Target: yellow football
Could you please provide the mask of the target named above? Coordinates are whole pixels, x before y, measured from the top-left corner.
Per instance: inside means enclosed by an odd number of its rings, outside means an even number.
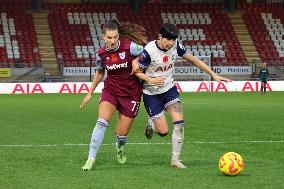
[[[242,158],[238,153],[232,152],[228,152],[221,156],[221,157],[219,161],[219,168],[220,170],[223,174],[231,176],[240,174],[240,173],[244,168],[244,162]]]

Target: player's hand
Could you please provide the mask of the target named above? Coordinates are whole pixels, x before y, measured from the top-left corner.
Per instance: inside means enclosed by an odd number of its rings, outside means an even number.
[[[91,98],[92,96],[92,95],[88,93],[83,100],[80,106],[81,109],[85,107],[85,106]]]
[[[154,77],[156,78],[151,78],[150,83],[152,84],[160,87],[164,85],[165,81],[165,78],[163,77]]]
[[[222,82],[222,81],[227,83],[228,82],[232,82],[232,80],[224,77],[222,77],[218,75],[214,75],[213,78],[215,81]]]

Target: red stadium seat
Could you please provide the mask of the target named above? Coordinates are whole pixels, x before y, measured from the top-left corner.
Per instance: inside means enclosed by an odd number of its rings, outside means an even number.
[[[150,40],[156,39],[159,27],[163,22],[176,23],[181,32],[181,39],[185,45],[189,44],[188,49],[192,50],[190,46],[198,46],[199,48],[193,53],[207,55],[213,53],[214,58],[212,63],[218,65],[227,64],[228,60],[228,55],[233,54],[237,54],[242,64],[247,65],[247,62],[227,15],[221,12],[222,5],[202,4],[143,4],[138,16],[132,10],[128,4],[70,4],[50,3],[44,6],[54,11],[48,16],[50,26],[54,41],[55,50],[57,55],[62,54],[60,58],[57,56],[58,62],[63,62],[69,65],[76,65],[81,66],[86,64],[85,60],[91,56],[93,56],[95,51],[104,45],[100,38],[101,30],[101,24],[106,20],[112,16],[117,17],[121,22],[126,21],[135,22],[145,27]],[[90,19],[93,25],[88,25],[86,20]],[[164,14],[169,14],[165,17],[163,17]],[[91,50],[90,46],[95,50]]]
[[[17,1],[17,4],[10,1],[1,0],[0,5],[1,14],[0,31],[0,35],[5,36],[5,42],[2,43],[0,37],[0,51],[1,61],[5,67],[14,67],[16,62],[22,64],[22,67],[29,67],[41,63],[38,48],[34,26],[32,16],[32,14],[25,12],[25,8],[30,8],[31,2],[33,1],[29,0]],[[9,28],[4,26],[9,24]],[[1,29],[4,28],[4,30]]]
[[[244,15],[244,19],[249,31],[256,46],[258,52],[263,62],[267,62],[269,66],[270,65],[284,65],[284,60],[283,62],[282,56],[284,56],[284,43],[279,39],[275,37],[278,33],[283,37],[284,30],[283,26],[284,20],[283,14],[284,10],[283,6],[280,6],[276,4],[255,4],[240,4],[248,11]]]

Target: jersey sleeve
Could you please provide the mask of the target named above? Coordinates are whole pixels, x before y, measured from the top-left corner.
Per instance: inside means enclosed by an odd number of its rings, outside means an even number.
[[[101,58],[100,57],[97,52],[96,55],[96,66],[98,70],[103,70],[104,69]]]
[[[143,50],[139,56],[138,62],[140,67],[144,69],[148,67],[151,62],[151,58],[149,54],[146,49],[143,49]]]
[[[177,41],[177,52],[178,56],[183,57],[187,52],[187,51],[183,45]]]
[[[139,55],[143,50],[143,46],[140,45],[136,43],[132,42],[131,41],[130,48],[130,53],[134,56],[139,56]]]

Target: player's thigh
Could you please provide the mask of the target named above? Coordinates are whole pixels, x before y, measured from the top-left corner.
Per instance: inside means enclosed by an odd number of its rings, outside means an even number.
[[[183,110],[181,102],[176,102],[172,104],[167,107],[166,109],[170,115],[172,122],[174,122],[178,121],[183,120]]]
[[[261,80],[261,86],[264,87],[264,82],[265,81]]]
[[[133,121],[137,115],[138,112],[140,107],[141,94],[136,94],[138,95],[135,95],[127,97],[117,97],[118,101],[118,104],[117,109],[119,112],[119,116],[116,129],[116,134],[123,135],[127,135],[131,127]]]
[[[264,80],[263,82],[263,86],[266,87],[267,81],[268,80]]]
[[[137,95],[122,97],[117,97],[118,102],[117,109],[119,112],[121,114],[127,117],[134,118],[137,116],[140,106],[141,94],[137,94]]]
[[[110,121],[111,118],[115,112],[117,108],[118,103],[117,100],[116,96],[111,93],[111,92],[106,89],[103,89],[100,99],[99,108],[99,113],[98,117],[100,118],[104,118],[105,120]]]
[[[165,104],[163,103],[162,96],[158,94],[159,95],[151,95],[143,94],[143,100],[145,108],[149,117],[151,117],[153,119],[161,116],[164,112],[164,106]]]
[[[134,118],[128,117],[120,113],[119,112],[119,116],[116,129],[116,134],[124,136],[127,136],[129,132],[133,122]]]
[[[116,111],[116,107],[110,102],[106,101],[102,101],[101,103],[100,101],[99,108],[99,112],[98,117],[101,118],[102,118],[108,121],[108,123],[111,119],[113,115]]]
[[[164,114],[162,114],[158,117],[155,117],[153,120],[153,121],[155,125],[155,130],[159,133],[168,133],[168,126],[166,118]]]

